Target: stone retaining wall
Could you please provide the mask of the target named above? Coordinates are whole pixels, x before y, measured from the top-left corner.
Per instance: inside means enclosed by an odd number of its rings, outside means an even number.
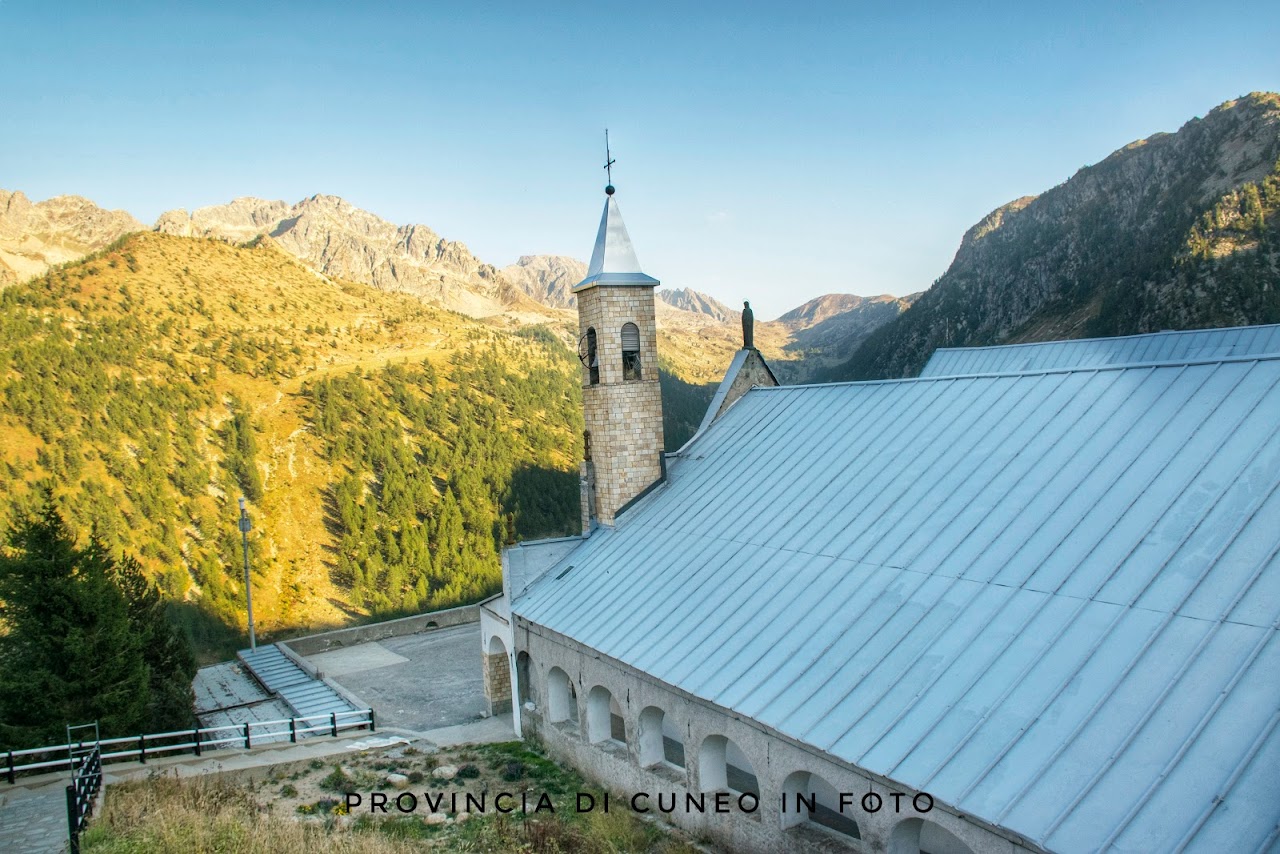
[[[301,656],[306,656],[369,642],[479,621],[479,605],[469,605],[456,608],[433,612],[377,623],[350,627],[284,641],[280,643]]]

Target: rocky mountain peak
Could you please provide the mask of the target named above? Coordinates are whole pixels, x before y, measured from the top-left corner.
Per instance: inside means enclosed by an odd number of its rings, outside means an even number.
[[[175,210],[162,215],[155,226],[158,231],[182,235],[213,237],[241,243],[263,233],[271,236],[281,248],[327,276],[370,284],[379,289],[412,293],[464,314],[481,317],[501,313],[519,302],[522,310],[529,307],[508,283],[499,279],[496,268],[479,260],[460,242],[445,240],[425,224],[397,226],[334,195],[317,194],[293,204],[242,197],[227,204],[202,208],[190,213]]]
[[[44,272],[51,266],[70,261],[103,247],[127,233],[145,229],[144,225],[124,211],[103,209],[91,201],[79,196],[65,195],[34,203],[21,191],[0,190],[0,287],[31,278]]]
[[[516,263],[503,268],[500,272],[504,279],[538,303],[554,308],[568,309],[576,307],[576,300],[571,289],[586,277],[587,266],[584,262],[568,256],[550,255],[526,255],[520,257]]]
[[[879,299],[875,297],[869,298],[851,294],[834,293],[823,295],[808,301],[780,316],[777,321],[795,328],[805,328],[821,322],[833,316],[854,310],[868,300]],[[888,299],[895,299],[892,297],[884,297]]]
[[[673,308],[708,316],[714,320],[725,323],[732,321],[736,322],[741,316],[741,311],[732,309],[707,294],[688,288],[662,289],[656,293],[660,300]]]

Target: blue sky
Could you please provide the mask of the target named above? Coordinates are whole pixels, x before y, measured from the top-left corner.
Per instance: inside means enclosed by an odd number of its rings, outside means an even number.
[[[1280,90],[1280,3],[684,3],[64,3],[0,0],[0,186],[40,198],[73,192],[151,222],[165,209],[222,203],[242,194],[294,201],[317,192],[333,193],[397,223],[422,222],[498,266],[530,253],[589,254],[602,200],[603,127],[611,128],[619,198],[642,264],[668,287],[695,287],[733,304],[746,297],[767,318],[825,292],[904,294],[925,288],[946,269],[965,230],[992,209],[1016,197],[1044,191],[1131,140],[1170,130],[1249,90]]]

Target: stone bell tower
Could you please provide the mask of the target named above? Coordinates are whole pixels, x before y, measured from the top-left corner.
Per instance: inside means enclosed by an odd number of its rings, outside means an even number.
[[[589,531],[590,518],[611,526],[621,508],[662,477],[663,425],[657,361],[654,289],[660,282],[642,272],[619,210],[614,187],[610,183],[587,277],[572,290],[577,297],[585,422],[585,460],[582,467],[584,535]]]

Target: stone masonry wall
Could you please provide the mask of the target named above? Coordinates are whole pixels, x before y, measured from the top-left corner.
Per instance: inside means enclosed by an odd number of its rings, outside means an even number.
[[[489,710],[492,715],[504,714],[512,710],[510,669],[506,651],[496,653],[482,654],[482,676],[485,687],[485,694],[490,706]]]
[[[591,434],[595,492],[600,522],[613,525],[617,510],[661,477],[660,454],[664,445],[660,388],[658,380],[655,307],[652,287],[641,286],[596,286],[578,294],[580,333],[584,337],[589,327],[596,330],[600,383],[592,385],[587,367],[582,368],[586,428]],[[641,380],[623,380],[621,329],[628,322],[635,323],[640,333]]]
[[[757,349],[747,351],[747,356],[731,384],[716,414],[717,419],[738,399],[753,387],[775,387],[779,384]]]

